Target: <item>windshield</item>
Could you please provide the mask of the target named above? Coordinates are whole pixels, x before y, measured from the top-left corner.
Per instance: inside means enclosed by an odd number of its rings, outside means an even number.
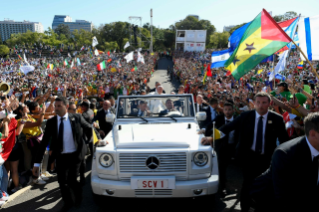
[[[153,117],[194,117],[193,100],[191,95],[160,95],[156,96],[150,95],[144,95],[142,96],[133,96],[119,97],[118,103],[119,105],[117,113],[117,118],[134,118],[138,117],[142,118]]]

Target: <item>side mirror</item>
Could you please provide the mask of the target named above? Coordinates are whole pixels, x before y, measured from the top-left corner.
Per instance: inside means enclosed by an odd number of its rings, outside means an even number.
[[[109,112],[106,116],[105,118],[106,122],[111,123],[113,123],[115,120],[115,115],[114,114]]]
[[[205,121],[207,117],[206,112],[201,111],[203,112],[198,112],[196,113],[196,117],[197,121]]]

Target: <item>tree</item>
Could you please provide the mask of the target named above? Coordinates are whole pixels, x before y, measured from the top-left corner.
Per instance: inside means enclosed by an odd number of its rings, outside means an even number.
[[[222,48],[227,48],[228,46],[228,39],[230,35],[230,33],[228,32],[216,32],[211,35],[210,38],[210,44],[206,46],[208,47],[206,48],[215,48],[213,49]]]
[[[71,32],[69,26],[64,24],[59,24],[57,28],[53,31],[57,34],[59,35],[57,36],[65,35],[65,36],[68,40],[71,36]]]
[[[247,23],[242,23],[244,24],[237,25],[230,29],[230,32],[229,30],[230,35],[236,30],[241,27],[245,25]]]
[[[281,15],[277,15],[273,17],[276,22],[280,22],[288,20],[294,18],[298,16],[297,12],[291,11],[286,12],[285,14]]]
[[[115,41],[118,45],[119,50],[122,51],[125,43],[124,44],[124,39],[127,38],[129,38],[129,30],[130,24],[127,22],[112,22],[114,23],[106,24],[105,24],[101,32],[105,38],[105,40],[106,42]]]
[[[0,45],[0,54],[3,58],[4,55],[8,55],[10,50],[9,49],[6,45]]]

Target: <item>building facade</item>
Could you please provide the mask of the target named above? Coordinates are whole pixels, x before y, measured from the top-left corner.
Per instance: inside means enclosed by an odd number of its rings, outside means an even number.
[[[0,32],[1,40],[4,41],[10,38],[11,36],[11,34],[24,33],[28,31],[26,30],[29,30],[33,32],[37,32],[42,33],[44,32],[42,23],[38,22],[32,22],[26,21],[20,22],[16,22],[13,20],[3,20],[5,21],[0,21]]]
[[[237,25],[231,25],[229,26],[224,26],[223,31],[226,32],[224,31],[228,32],[234,27]]]
[[[57,25],[63,24],[69,26],[71,32],[72,32],[76,29],[78,30],[83,29],[87,31],[92,31],[93,26],[92,22],[87,21],[83,20],[77,20],[74,22],[72,22],[72,18],[68,16],[62,15],[55,15],[52,25],[52,29],[54,30],[59,26]]]

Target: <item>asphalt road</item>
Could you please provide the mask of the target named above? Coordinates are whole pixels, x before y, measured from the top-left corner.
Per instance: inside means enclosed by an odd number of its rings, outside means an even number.
[[[221,212],[221,211],[230,212],[236,212],[240,210],[237,194],[238,193],[237,189],[241,187],[241,183],[242,179],[240,170],[236,165],[231,164],[228,170],[228,188],[232,194],[228,195],[224,199],[220,199],[217,195],[215,198],[203,199],[126,199],[106,198],[104,206],[99,206],[95,204],[91,193],[90,180],[90,164],[91,160],[89,158],[87,162],[88,165],[86,175],[86,184],[83,188],[83,201],[80,208],[74,208],[70,210],[71,212],[100,211],[122,211],[126,210],[143,211],[187,211],[191,209],[203,210]],[[58,212],[63,205],[56,177],[52,177],[47,183],[46,185],[41,186],[37,185],[33,186],[29,186],[17,192],[6,204],[2,206],[1,211],[16,212],[47,211],[54,212]],[[158,69],[150,80],[149,85],[151,88],[155,88],[155,82],[157,81],[161,83],[167,93],[178,90],[178,82],[174,81],[172,83],[166,73],[167,66],[173,65],[171,61],[164,58],[159,61]]]

